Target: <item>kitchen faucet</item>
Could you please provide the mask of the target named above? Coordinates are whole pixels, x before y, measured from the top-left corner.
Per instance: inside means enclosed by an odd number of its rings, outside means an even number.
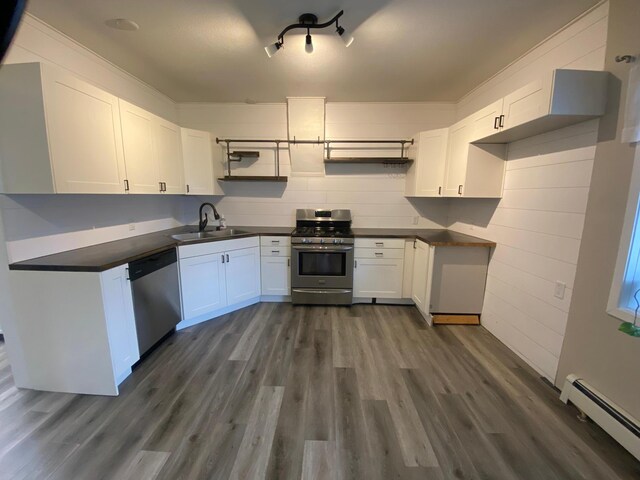
[[[208,216],[205,212],[203,219],[203,212],[204,208],[208,206],[212,209],[215,219],[218,220],[220,219],[220,216],[216,209],[214,205],[208,202],[205,202],[200,206],[199,211],[199,231],[204,231],[208,223]]]

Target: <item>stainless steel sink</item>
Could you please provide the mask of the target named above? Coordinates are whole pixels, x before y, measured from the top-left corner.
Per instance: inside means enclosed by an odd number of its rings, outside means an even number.
[[[248,234],[249,232],[231,228],[233,229],[228,229],[216,231],[212,231],[196,232],[179,234],[171,235],[172,239],[182,242],[186,242],[199,240],[204,239],[224,238]]]

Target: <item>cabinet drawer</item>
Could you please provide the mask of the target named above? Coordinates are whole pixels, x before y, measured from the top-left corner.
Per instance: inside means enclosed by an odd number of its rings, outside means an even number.
[[[207,242],[189,245],[180,246],[178,249],[178,254],[180,259],[216,253],[226,252],[245,248],[258,247],[259,243],[258,237],[248,237],[246,238]]]
[[[354,255],[355,258],[362,258],[373,259],[377,258],[384,259],[382,258],[391,259],[404,259],[404,249],[388,248],[380,248],[376,249],[370,248],[355,248]]]
[[[291,238],[288,236],[260,236],[260,245],[263,247],[271,247],[269,246],[278,247],[286,247],[290,246],[291,242]]]
[[[261,246],[261,257],[290,257],[291,253],[290,246]]]
[[[355,238],[355,248],[365,248],[378,249],[382,248],[387,249],[404,249],[405,239],[379,238]]]

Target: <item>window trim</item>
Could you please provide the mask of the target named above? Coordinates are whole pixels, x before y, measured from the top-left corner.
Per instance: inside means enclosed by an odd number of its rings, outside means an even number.
[[[607,314],[621,321],[629,322],[633,322],[634,318],[634,310],[620,306],[620,301],[625,273],[627,268],[627,263],[636,224],[640,229],[640,148],[635,148],[634,162],[624,220],[612,282],[607,307]]]

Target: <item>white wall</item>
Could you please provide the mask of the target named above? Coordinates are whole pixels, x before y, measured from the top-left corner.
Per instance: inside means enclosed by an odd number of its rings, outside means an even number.
[[[405,166],[327,165],[325,177],[291,176],[289,152],[285,148],[281,154],[281,175],[290,176],[288,183],[224,183],[223,188],[226,196],[218,201],[217,205],[232,225],[275,225],[290,226],[294,224],[295,209],[320,207],[352,209],[355,227],[415,227],[415,216],[420,227],[440,229],[447,220],[448,201],[440,199],[409,201],[404,196]],[[418,131],[447,126],[454,122],[455,108],[454,104],[433,103],[395,104],[391,103],[326,103],[326,139],[354,139],[409,138]],[[287,138],[287,117],[286,104],[251,105],[237,104],[183,104],[178,106],[180,123],[185,126],[205,130],[220,138]],[[245,160],[240,164],[233,164],[234,173],[240,175],[274,175],[274,151],[272,146],[259,148],[247,144],[244,148],[261,151],[258,161]],[[224,157],[222,147],[217,147],[216,152],[220,163]],[[382,150],[366,151],[365,155],[382,154]],[[399,155],[398,149],[388,153]]]
[[[511,144],[509,148],[504,197],[499,201],[458,200],[452,202],[449,214],[450,229],[494,240],[498,244],[490,264],[483,316],[484,326],[547,378],[554,380],[562,347],[574,281],[598,132],[598,121],[591,121]],[[458,114],[460,118],[534,79],[536,75],[555,68],[603,69],[607,30],[608,4],[603,4],[533,50],[463,99],[459,105]],[[568,285],[563,300],[554,297],[555,281],[560,281]]]

